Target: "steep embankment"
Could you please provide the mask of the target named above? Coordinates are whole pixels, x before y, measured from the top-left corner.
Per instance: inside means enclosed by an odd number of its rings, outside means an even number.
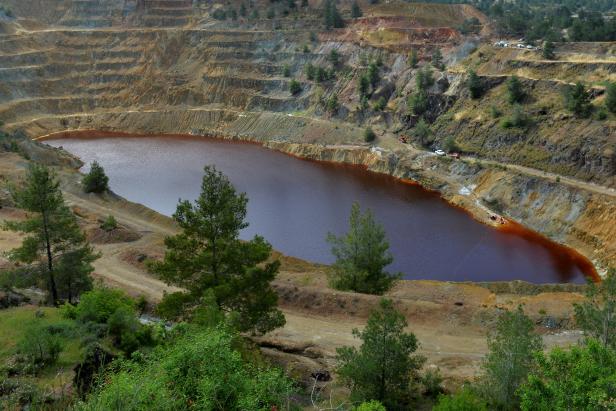
[[[364,128],[371,125],[378,133],[377,145],[390,149],[377,163],[370,159],[378,154],[352,154],[374,170],[416,180],[443,193],[447,199],[472,211],[482,221],[491,213],[504,214],[560,242],[574,246],[602,266],[616,263],[613,217],[616,204],[609,191],[591,191],[582,183],[566,184],[536,170],[542,170],[610,187],[615,184],[616,146],[613,114],[604,120],[574,118],[564,110],[559,92],[563,82],[584,78],[593,81],[613,72],[609,44],[590,47],[558,46],[558,62],[541,61],[535,51],[480,49],[464,60],[480,38],[462,35],[456,28],[472,16],[483,23],[483,35],[489,34],[487,19],[471,6],[394,2],[372,5],[360,1],[365,17],[350,20],[350,1],[339,2],[347,28],[325,31],[317,0],[291,10],[284,4],[259,2],[235,19],[216,20],[215,11],[229,13],[233,5],[182,0],[28,1],[6,0],[17,18],[1,17],[4,34],[0,36],[0,118],[10,130],[22,129],[33,138],[68,130],[96,130],[139,133],[179,133],[217,136],[280,143],[275,147],[298,155],[337,160],[347,156],[327,154],[344,148],[322,148],[322,144],[360,145]],[[432,124],[433,134],[419,138],[413,129],[420,116],[409,114],[407,98],[416,92],[418,71],[407,64],[407,51],[417,50],[423,66],[437,47],[442,50],[451,69],[445,71],[433,70],[434,84],[428,88],[428,112],[424,116]],[[502,129],[491,108],[507,116],[512,108],[504,103],[505,78],[513,73],[522,77],[529,96],[523,108],[534,120],[525,128]],[[451,139],[467,153],[493,161],[485,164],[437,159],[396,141],[402,136],[425,148],[444,147]],[[368,100],[363,105],[356,87],[360,77],[376,61],[382,62]],[[482,100],[471,100],[465,86],[466,67],[473,67],[482,76],[486,91]],[[307,64],[324,68],[325,79],[308,79]],[[289,90],[292,78],[300,81],[301,91],[293,96]],[[535,172],[499,167],[498,163],[531,167]],[[599,85],[594,95],[596,105],[603,99]],[[331,52],[336,50],[339,62],[332,65]],[[386,103],[383,110],[373,107],[382,99]],[[312,143],[316,146],[297,147],[294,143]],[[335,96],[339,107],[329,106]]]

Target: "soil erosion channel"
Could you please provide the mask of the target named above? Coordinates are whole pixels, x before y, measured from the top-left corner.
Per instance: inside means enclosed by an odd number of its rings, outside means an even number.
[[[244,239],[261,234],[278,250],[285,254],[320,263],[331,263],[333,259],[325,239],[328,231],[339,235],[346,231],[351,204],[357,200],[363,208],[371,208],[379,222],[384,224],[395,260],[389,270],[402,272],[405,278],[462,281],[524,280],[537,283],[566,282],[583,282],[585,261],[572,251],[527,232],[494,229],[477,222],[461,210],[449,205],[436,194],[398,181],[391,177],[365,171],[360,168],[300,160],[253,144],[238,143],[201,137],[124,137],[47,139],[46,144],[62,147],[86,162],[85,170],[94,159],[105,168],[113,191],[129,200],[143,204],[166,215],[173,214],[179,198],[193,200],[199,193],[203,167],[211,163],[227,175],[239,191],[247,192],[249,227],[242,232]]]

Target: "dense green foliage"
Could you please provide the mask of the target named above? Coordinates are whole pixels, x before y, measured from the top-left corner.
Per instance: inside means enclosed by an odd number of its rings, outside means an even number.
[[[386,409],[379,401],[373,400],[372,401],[366,402],[365,402],[361,404],[352,411],[386,411]]]
[[[100,228],[106,231],[112,231],[118,228],[118,224],[117,221],[113,215],[110,215],[101,223]]]
[[[575,317],[577,324],[585,333],[589,337],[595,338],[603,344],[616,350],[616,270],[610,269],[607,276],[598,284],[592,283],[589,284],[586,292],[586,300],[579,304],[575,305]]]
[[[90,274],[93,270],[91,263],[98,257],[87,242],[78,224],[75,216],[66,205],[54,173],[46,167],[34,164],[29,167],[24,183],[19,187],[11,187],[11,194],[16,206],[29,212],[29,218],[24,221],[8,222],[6,228],[26,234],[21,246],[11,251],[9,256],[13,261],[27,264],[27,266],[18,268],[19,272],[31,277],[34,282],[43,280],[49,293],[50,302],[55,305],[61,299],[66,299],[70,302],[82,292],[91,288],[92,284]]]
[[[586,118],[592,113],[592,106],[590,100],[590,94],[586,90],[584,84],[578,82],[573,86],[566,86],[564,94],[565,106],[578,117]]]
[[[340,28],[344,27],[344,22],[338,10],[337,5],[335,0],[326,0],[324,3],[323,16],[326,29],[336,28]]]
[[[422,146],[426,146],[428,144],[428,140],[432,133],[432,132],[429,126],[423,118],[421,117],[413,129],[413,134],[419,141]]]
[[[443,57],[440,49],[436,48],[433,53],[432,55],[431,62],[433,66],[439,70],[444,70],[445,66],[443,62]]]
[[[376,134],[374,132],[371,127],[369,127],[365,129],[364,134],[364,140],[369,143],[373,142],[376,138]]]
[[[616,11],[616,5],[613,0],[583,0],[579,1],[565,0],[556,2],[549,0],[535,0],[513,1],[471,0],[470,3],[475,4],[495,21],[495,25],[502,34],[509,35],[522,36],[531,42],[540,39],[558,41],[562,40],[579,41],[616,41],[616,21],[610,17],[610,12]]]
[[[62,341],[59,336],[52,332],[50,327],[42,325],[38,322],[26,325],[24,335],[18,342],[17,351],[20,357],[20,360],[24,360],[29,371],[36,371],[50,365],[53,365],[57,360],[59,355],[63,348]]]
[[[273,248],[261,236],[255,236],[251,241],[240,241],[239,232],[248,225],[245,221],[247,200],[245,193],[238,194],[228,178],[214,168],[207,166],[204,170],[200,196],[193,203],[183,200],[178,205],[173,217],[183,232],[165,239],[166,251],[163,261],[151,264],[152,270],[168,283],[184,288],[182,313],[199,304],[208,291],[212,290],[217,305],[226,312],[237,313],[237,325],[240,330],[264,333],[284,324],[284,316],[277,308],[277,296],[270,283],[276,277],[280,263],[276,261],[268,261]]]
[[[82,182],[84,189],[85,193],[103,193],[109,189],[108,185],[109,179],[105,173],[104,169],[98,162],[94,161],[91,166],[90,171],[83,178]]]
[[[408,98],[407,104],[411,113],[415,115],[421,115],[427,111],[428,107],[428,96],[425,90],[420,89],[412,93]]]
[[[591,411],[612,410],[616,409],[616,352],[594,340],[589,340],[586,346],[575,346],[568,350],[555,348],[547,356],[541,352],[537,352],[537,368],[529,374],[527,382],[520,387],[521,407],[522,411],[564,411],[568,410]]]
[[[455,394],[451,395],[441,395],[438,402],[435,406],[432,411],[487,411],[488,409],[486,403],[474,392],[471,389],[465,388]]]
[[[545,59],[551,60],[555,59],[555,47],[553,42],[548,40],[548,41],[544,42],[543,46],[542,55]]]
[[[296,95],[300,93],[302,90],[301,84],[296,80],[294,79],[292,79],[289,84],[289,90],[292,95]]]
[[[329,233],[326,240],[332,245],[332,253],[336,259],[332,267],[330,282],[335,289],[350,290],[363,293],[381,294],[390,289],[400,274],[390,274],[383,269],[393,262],[393,257],[389,251],[389,244],[386,239],[386,234],[382,225],[376,222],[370,210],[362,214],[358,203],[354,203],[352,207],[349,222],[349,232],[339,237]]]
[[[292,383],[277,369],[259,367],[244,360],[237,347],[236,337],[223,329],[207,329],[180,337],[173,343],[158,349],[143,361],[122,363],[118,372],[104,380],[96,392],[88,398],[86,402],[77,406],[78,410],[105,411],[109,410],[140,411],[144,410],[171,411],[181,410],[226,411],[240,410],[269,411],[275,408],[283,409],[293,391]]]
[[[382,299],[378,308],[371,313],[366,326],[363,331],[353,330],[353,335],[361,340],[362,344],[358,349],[354,347],[344,347],[337,350],[338,373],[343,382],[351,389],[351,400],[356,401],[379,400],[389,410],[406,410],[417,392],[418,371],[425,360],[412,354],[418,349],[418,343],[415,335],[404,331],[407,324],[406,320],[400,312],[396,311],[391,300]]]
[[[484,373],[481,383],[481,392],[490,405],[490,409],[507,410],[517,410],[519,403],[519,398],[516,392],[519,387],[526,379],[533,366],[534,358],[534,353],[542,348],[542,340],[540,336],[534,333],[534,324],[524,313],[521,307],[514,311],[504,313],[497,321],[495,331],[488,336],[488,346],[489,352],[483,365]]]
[[[526,94],[524,90],[521,82],[517,76],[512,76],[506,81],[507,90],[507,94],[508,102],[511,104],[521,103],[524,98],[525,98]]]

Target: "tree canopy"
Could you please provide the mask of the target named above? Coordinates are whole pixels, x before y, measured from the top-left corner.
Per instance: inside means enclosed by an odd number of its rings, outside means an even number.
[[[400,277],[400,274],[390,274],[383,269],[393,262],[393,257],[389,251],[389,244],[386,239],[385,229],[375,221],[371,211],[369,210],[362,214],[358,203],[353,203],[349,221],[349,231],[344,235],[339,237],[328,233],[327,240],[332,246],[332,253],[336,258],[336,262],[332,265],[331,283],[334,288],[345,290],[351,290],[364,293],[381,294],[391,288],[395,280]]]
[[[65,204],[56,176],[48,167],[32,163],[29,168],[24,183],[19,187],[11,187],[11,194],[16,206],[31,213],[26,220],[5,223],[8,229],[26,234],[21,246],[9,252],[11,260],[27,264],[26,269],[19,269],[23,274],[34,273],[33,280],[43,279],[49,294],[50,302],[56,305],[60,299],[67,299],[70,303],[82,292],[90,289],[92,285],[90,274],[93,270],[91,263],[98,257],[88,243],[78,224],[75,216]]]
[[[424,358],[412,354],[418,349],[418,343],[414,334],[404,332],[407,322],[403,315],[395,309],[392,301],[387,299],[381,299],[379,307],[371,312],[366,326],[363,331],[353,329],[353,335],[361,340],[362,344],[359,349],[352,347],[344,347],[337,350],[338,370],[341,379],[351,390],[351,400],[356,401],[378,400],[389,410],[406,410],[414,394],[414,385],[418,379],[417,371],[423,366]]]
[[[166,282],[183,288],[188,291],[167,295],[163,301],[171,299],[178,302],[177,316],[181,316],[200,303],[208,291],[212,291],[217,305],[227,313],[234,312],[237,316],[239,330],[264,333],[284,324],[284,316],[277,308],[277,296],[270,283],[276,277],[280,262],[268,260],[273,248],[259,235],[248,241],[240,241],[239,232],[249,224],[245,223],[247,199],[244,193],[238,194],[226,176],[209,165],[204,170],[200,196],[192,203],[186,200],[180,201],[173,217],[181,229],[181,233],[165,239],[166,251],[164,260],[151,264],[152,270]]]

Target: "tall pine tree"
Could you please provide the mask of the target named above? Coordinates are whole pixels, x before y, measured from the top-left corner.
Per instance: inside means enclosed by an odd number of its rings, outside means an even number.
[[[332,268],[331,284],[335,288],[343,290],[351,290],[364,293],[381,294],[390,289],[400,274],[390,274],[383,270],[393,261],[383,227],[375,221],[370,210],[362,215],[359,204],[354,203],[351,211],[349,232],[341,237],[337,237],[330,233],[327,237],[327,241],[332,245],[332,254],[337,258]]]
[[[23,187],[11,189],[11,194],[16,206],[30,212],[28,220],[5,223],[8,229],[27,234],[21,246],[11,251],[10,256],[12,261],[28,264],[28,270],[33,270],[42,276],[47,285],[51,303],[56,306],[60,299],[66,299],[70,302],[82,292],[90,289],[92,285],[90,274],[93,270],[91,263],[98,257],[86,241],[74,215],[66,205],[54,173],[43,165],[30,165]]]
[[[182,315],[199,305],[202,299],[209,293],[213,293],[216,304],[226,313],[234,312],[239,330],[263,333],[285,324],[284,316],[277,308],[277,296],[270,283],[276,276],[280,265],[278,261],[267,262],[273,249],[262,237],[256,236],[251,241],[240,241],[239,232],[249,224],[245,223],[247,199],[244,193],[238,194],[226,176],[214,168],[207,166],[202,182],[200,195],[193,203],[181,200],[173,217],[183,231],[179,234],[165,239],[167,250],[163,261],[152,263],[151,268],[166,282],[183,288],[188,291],[168,295],[163,302],[180,301],[183,307],[177,314]]]

